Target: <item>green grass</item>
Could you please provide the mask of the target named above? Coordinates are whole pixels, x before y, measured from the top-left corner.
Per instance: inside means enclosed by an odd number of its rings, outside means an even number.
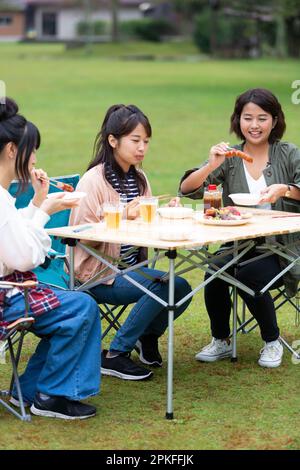
[[[129,61],[116,59],[142,50],[131,44],[124,49],[112,45],[98,46],[86,56],[82,50],[65,52],[61,45],[11,45],[0,44],[1,67],[0,78],[6,82],[8,95],[17,100],[23,113],[38,125],[42,133],[43,142],[38,154],[39,164],[51,175],[79,172],[83,173],[91,156],[93,141],[108,106],[120,102],[137,104],[149,117],[153,127],[153,140],[144,165],[155,193],[176,192],[179,180],[185,169],[195,166],[206,158],[210,146],[221,140],[236,142],[235,137],[227,134],[235,97],[247,88],[259,86],[270,88],[280,98],[287,120],[286,139],[299,145],[299,107],[291,103],[291,83],[299,77],[299,63],[291,60],[227,61]],[[225,361],[210,365],[197,363],[194,359],[195,352],[209,340],[209,324],[205,310],[202,293],[198,293],[186,313],[176,322],[174,364],[174,421],[164,420],[166,401],[166,362],[161,370],[156,370],[152,382],[136,383],[103,377],[101,395],[89,400],[98,407],[98,417],[84,422],[72,423],[36,418],[29,424],[21,423],[0,407],[1,449],[277,449],[298,449],[300,445],[298,422],[300,399],[298,391],[299,366],[292,364],[290,356],[286,352],[283,364],[278,370],[265,370],[256,365],[261,342],[258,331],[238,337],[239,362],[235,364]],[[285,308],[279,315],[280,332],[288,339],[299,338],[299,328],[295,330],[293,310]],[[157,51],[164,57],[175,55],[195,55],[192,47],[178,53],[173,45]],[[28,334],[22,366],[37,342]],[[0,366],[1,386],[8,383],[9,366]],[[162,355],[166,359],[166,336],[161,339]],[[186,276],[196,286],[198,273]],[[149,47],[142,53],[153,54],[153,46]]]

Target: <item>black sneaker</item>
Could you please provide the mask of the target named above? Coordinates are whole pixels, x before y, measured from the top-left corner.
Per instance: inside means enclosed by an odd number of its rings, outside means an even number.
[[[101,367],[101,371],[103,375],[107,375],[112,376],[126,380],[145,380],[151,377],[153,374],[152,372],[134,363],[130,358],[130,353],[122,353],[115,357],[111,358],[107,358],[107,349],[102,351]]]
[[[68,399],[64,397],[56,396],[51,396],[47,398],[42,398],[41,394],[37,393],[35,397],[34,402],[30,408],[32,414],[40,416],[64,419],[68,420],[81,419],[85,419],[96,415],[96,408],[90,405],[84,404],[78,401],[73,401]]]
[[[144,363],[153,367],[161,367],[163,361],[158,349],[158,337],[155,335],[145,335],[140,337],[136,344],[136,348],[138,349],[140,361]]]

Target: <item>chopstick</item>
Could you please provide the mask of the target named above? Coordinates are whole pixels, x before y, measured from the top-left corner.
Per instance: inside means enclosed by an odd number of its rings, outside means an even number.
[[[42,177],[38,178],[43,181],[45,181],[49,183],[49,185],[50,185],[57,188],[62,190],[61,183],[62,182],[56,181],[58,180]]]
[[[56,183],[51,181],[52,180],[48,180],[50,186],[57,188],[63,191],[63,188],[62,188],[57,184]]]
[[[155,196],[158,200],[162,200],[172,198],[173,196],[169,194],[163,194],[161,195]]]
[[[293,214],[289,215],[285,215],[271,216],[271,218],[279,218],[294,217],[300,217],[300,214]]]
[[[53,178],[47,178],[41,177],[40,179],[44,181],[47,181],[49,184],[50,185],[59,189],[63,191],[72,192],[74,191],[74,189],[72,185],[65,183],[64,183]]]

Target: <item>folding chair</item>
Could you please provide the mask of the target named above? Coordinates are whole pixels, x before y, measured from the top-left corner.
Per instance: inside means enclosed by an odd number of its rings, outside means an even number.
[[[275,307],[276,313],[283,305],[288,304],[295,309],[295,325],[296,327],[300,325],[299,318],[300,320],[300,285],[294,298],[288,297],[283,286],[273,290],[274,292],[271,291]],[[239,325],[236,332],[238,333],[241,332],[244,334],[250,333],[259,325],[251,314],[247,319],[247,310],[246,306],[244,302],[242,302],[242,312],[241,317],[239,316],[237,317],[237,321]],[[283,346],[298,360],[300,359],[300,354],[295,351],[291,345],[281,336],[278,336]],[[245,328],[252,324],[253,325],[247,329]]]
[[[0,339],[7,342],[12,368],[12,376],[8,390],[0,390],[0,396],[7,397],[11,397],[13,387],[15,387],[20,407],[20,413],[13,407],[9,405],[9,402],[0,398],[0,403],[10,412],[22,421],[31,421],[31,416],[25,410],[23,398],[19,380],[18,367],[25,333],[30,329],[34,321],[34,318],[29,316],[28,292],[31,288],[36,287],[37,283],[33,281],[26,281],[23,283],[15,283],[0,281],[0,289],[11,289],[15,287],[18,287],[24,290],[24,316],[11,323],[0,322]],[[12,341],[13,336],[18,332],[20,332],[20,336],[18,340],[18,345],[15,352]]]
[[[51,250],[48,255],[44,264],[33,270],[40,282],[44,283],[56,288],[67,289],[69,286],[69,276],[64,270],[64,265],[68,265],[68,261],[66,255],[66,245],[62,243],[60,239],[53,238],[52,243]],[[107,328],[102,332],[102,340],[106,337],[109,332],[113,329],[117,331],[121,325],[119,320],[126,309],[127,305],[116,306],[116,305],[101,304],[99,307],[101,320],[105,319],[108,324]],[[12,196],[16,197],[16,207],[19,209],[27,206],[32,198],[34,193],[32,186],[29,184],[26,192],[18,194],[19,183],[15,180],[10,186],[9,191]],[[52,215],[50,221],[47,223],[46,228],[67,226],[69,222],[70,210],[66,210]],[[55,177],[55,180],[69,184],[76,188],[80,178],[80,174],[68,175]],[[50,185],[49,189],[49,193],[61,191]],[[18,336],[14,335],[14,342],[18,342]]]
[[[37,275],[39,282],[51,285],[53,287],[64,289],[68,289],[68,276],[64,271],[63,267],[65,262],[66,262],[65,247],[60,241],[61,240],[52,239],[52,247],[44,263],[32,271]],[[9,187],[9,191],[12,196],[16,198],[16,206],[18,209],[27,207],[34,194],[34,191],[31,184],[28,184],[27,190],[19,194],[18,195],[19,181],[13,181]],[[66,210],[52,215],[50,220],[46,226],[48,228],[68,225],[70,210]],[[70,184],[76,189],[80,176],[78,173],[73,175],[69,175],[56,177],[55,179],[65,183]],[[21,341],[26,332],[26,329],[23,333],[17,329],[10,333],[10,341],[13,346]],[[50,185],[49,192],[55,192],[59,190],[51,186]],[[6,342],[4,348],[7,352],[10,343]]]
[[[52,239],[52,245],[44,264],[35,269],[34,271],[40,282],[56,287],[64,289],[68,289],[68,276],[64,271],[63,267],[65,262],[67,262],[65,252],[66,246],[58,239]],[[27,206],[32,198],[34,193],[32,186],[29,183],[27,190],[18,195],[19,182],[13,181],[9,189],[10,194],[16,198],[16,207],[19,209]],[[68,225],[69,221],[70,210],[66,210],[52,215],[49,222],[47,223],[46,228],[60,227]],[[65,183],[71,184],[75,189],[80,178],[80,174],[74,174],[72,175],[68,175],[55,177],[55,180]],[[50,185],[49,189],[49,193],[55,192],[59,192],[60,190]]]

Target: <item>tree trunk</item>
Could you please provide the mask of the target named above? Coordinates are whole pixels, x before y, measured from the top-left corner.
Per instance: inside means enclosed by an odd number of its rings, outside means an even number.
[[[276,54],[277,56],[282,58],[287,56],[287,44],[285,19],[281,12],[278,12],[276,16]]]
[[[111,29],[111,38],[112,42],[118,42],[119,38],[119,32],[118,17],[119,1],[117,0],[111,0],[111,20],[112,24]]]

